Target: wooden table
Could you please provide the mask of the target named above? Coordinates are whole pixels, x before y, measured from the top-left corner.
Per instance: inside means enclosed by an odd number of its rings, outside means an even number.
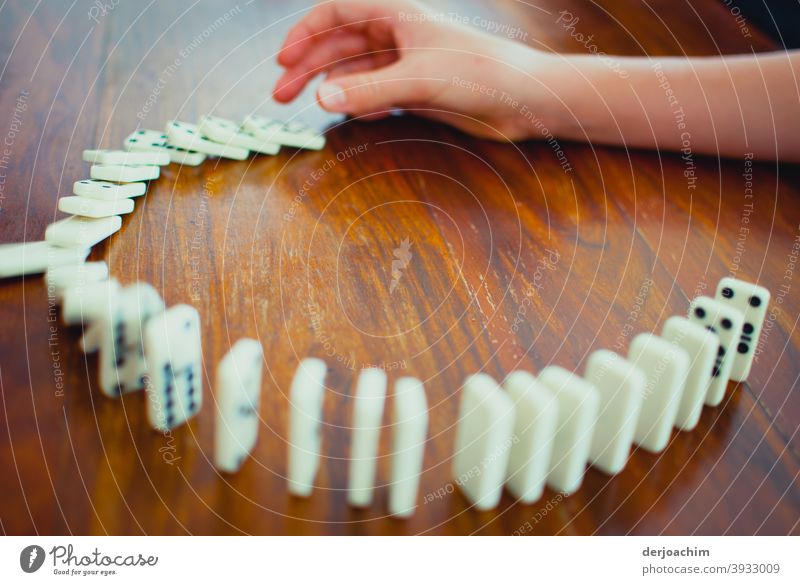
[[[97,389],[97,359],[78,350],[80,331],[57,320],[40,276],[0,282],[0,421],[0,525],[5,533],[89,534],[688,534],[800,534],[799,339],[796,329],[800,308],[800,200],[798,167],[693,156],[695,180],[686,179],[687,162],[678,155],[561,143],[570,168],[567,172],[547,142],[500,144],[474,139],[444,126],[408,117],[369,123],[342,122],[319,111],[309,90],[288,108],[271,103],[269,92],[278,72],[273,55],[305,2],[242,2],[232,8],[209,2],[109,3],[106,14],[93,3],[34,5],[17,0],[0,9],[0,140],[4,140],[0,242],[38,239],[57,216],[56,200],[89,172],[80,151],[91,146],[117,147],[135,127],[160,128],[171,117],[190,121],[210,111],[238,118],[253,110],[330,126],[323,152],[284,150],[277,156],[167,167],[115,236],[93,250],[91,259],[105,259],[120,282],[149,281],[169,303],[191,303],[202,313],[206,406],[195,420],[166,437],[148,428],[143,393],[107,400]],[[636,450],[623,472],[613,479],[590,469],[581,490],[567,499],[549,490],[536,505],[517,505],[506,494],[497,510],[485,514],[471,510],[451,480],[450,470],[461,381],[479,370],[500,378],[518,367],[535,372],[552,362],[582,373],[589,353],[603,347],[624,352],[636,332],[659,330],[667,316],[686,313],[690,298],[712,289],[730,271],[768,286],[774,294],[762,351],[747,384],[731,385],[722,407],[706,408],[695,431],[677,433],[660,456]],[[649,2],[614,10],[614,4],[536,0],[536,4],[451,2],[444,10],[521,28],[532,45],[560,51],[591,51],[580,32],[606,54],[695,55],[769,50],[773,45],[751,25],[748,38],[722,3]],[[391,381],[404,374],[424,379],[430,406],[430,430],[418,511],[408,522],[386,517],[388,458],[381,457],[375,504],[360,512],[345,505],[353,384],[358,370],[368,363],[386,366]],[[235,476],[219,476],[212,465],[215,365],[237,338],[259,338],[266,356],[260,438],[252,460]],[[324,458],[316,491],[307,501],[286,494],[287,389],[299,359],[320,356],[331,365],[325,409]],[[393,254],[408,239],[412,256],[395,287],[391,287]],[[580,18],[573,32],[555,22],[564,8]],[[380,440],[382,456],[389,451],[388,425]]]

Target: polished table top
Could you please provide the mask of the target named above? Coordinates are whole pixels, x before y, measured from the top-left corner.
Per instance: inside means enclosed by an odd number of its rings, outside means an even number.
[[[97,357],[80,353],[80,329],[65,326],[55,317],[41,276],[0,281],[0,471],[0,527],[5,533],[108,534],[687,534],[797,534],[800,505],[799,309],[800,175],[797,167],[695,156],[690,179],[680,154],[636,151],[562,142],[563,158],[546,141],[502,144],[471,138],[448,127],[405,116],[369,123],[343,121],[320,112],[309,90],[291,107],[272,103],[268,94],[279,72],[273,56],[304,2],[245,2],[232,7],[183,1],[153,4],[120,3],[103,13],[94,3],[36,5],[15,1],[0,8],[0,139],[5,139],[0,204],[0,243],[40,239],[74,181],[88,177],[83,148],[117,147],[135,127],[162,128],[168,119],[194,120],[208,112],[239,118],[253,110],[327,127],[327,147],[319,152],[292,150],[242,161],[210,160],[200,167],[167,166],[117,234],[91,252],[122,282],[152,282],[169,304],[191,303],[202,316],[206,406],[196,419],[165,437],[147,427],[143,392],[108,400],[97,389]],[[461,383],[467,374],[483,370],[499,379],[516,368],[537,372],[551,362],[582,373],[589,353],[602,347],[624,352],[636,333],[656,330],[732,270],[773,290],[765,343],[747,383],[731,385],[721,407],[705,408],[697,430],[675,434],[659,456],[636,450],[622,473],[612,478],[590,468],[581,489],[569,498],[549,491],[534,505],[518,505],[507,494],[493,512],[473,511],[451,481],[451,460]],[[570,9],[599,50],[611,54],[696,55],[770,50],[772,43],[753,28],[747,38],[722,3],[675,7],[674,2],[615,3],[440,2],[447,11],[522,28],[529,43],[561,51],[592,50],[556,21],[559,10]],[[386,367],[391,381],[405,374],[424,380],[430,405],[430,427],[418,511],[404,522],[386,517],[388,457],[380,457],[375,505],[363,511],[345,505],[353,387],[358,369],[370,364]],[[236,476],[221,476],[213,469],[213,378],[217,361],[244,335],[258,339],[266,350],[260,437],[252,458]],[[307,501],[286,493],[287,390],[299,359],[311,356],[326,358],[330,368],[319,486]],[[392,263],[405,249],[411,256],[393,285]],[[381,443],[382,456],[390,448],[389,401]],[[749,181],[756,197],[746,198]]]

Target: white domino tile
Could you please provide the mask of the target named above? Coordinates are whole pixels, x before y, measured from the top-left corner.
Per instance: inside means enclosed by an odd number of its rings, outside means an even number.
[[[716,300],[725,303],[738,310],[743,314],[743,322],[741,335],[735,347],[736,352],[731,368],[730,379],[737,381],[745,381],[750,373],[771,296],[766,288],[747,282],[729,277],[725,277],[719,282],[716,294]]]
[[[716,334],[719,338],[718,354],[711,372],[711,380],[705,400],[707,406],[716,406],[720,404],[725,394],[731,371],[735,354],[743,329],[743,314],[736,308],[706,296],[694,298],[691,304],[688,315],[690,319]]]
[[[90,177],[96,180],[111,181],[123,183],[131,183],[157,179],[160,174],[160,167],[155,165],[128,166],[120,165],[92,165],[90,169]]]
[[[89,245],[73,247],[57,247],[46,241],[20,243],[0,244],[0,278],[11,277],[43,273],[48,270],[63,266],[73,266],[84,262],[90,251]]]
[[[85,249],[93,246],[117,232],[121,227],[122,222],[120,216],[115,216],[100,218],[88,218],[80,216],[71,216],[51,224],[46,228],[45,241],[54,246]]]
[[[141,196],[145,194],[147,189],[147,184],[143,182],[127,183],[114,183],[106,181],[100,181],[92,179],[83,179],[85,180],[76,181],[73,186],[73,193],[77,196],[95,199],[112,201],[122,199]]]
[[[690,360],[689,369],[677,414],[675,424],[679,429],[687,431],[694,429],[699,420],[711,380],[711,375],[719,349],[719,337],[702,326],[684,317],[674,316],[665,321],[661,337],[666,340],[671,342],[686,350]]]
[[[317,150],[323,149],[325,143],[325,137],[304,124],[297,122],[290,122],[286,123],[260,115],[251,115],[244,119],[243,128],[261,140],[290,147]]]
[[[475,374],[466,379],[463,386],[453,461],[453,477],[462,492],[477,510],[488,510],[496,507],[499,502],[507,472],[509,457],[514,440],[515,408],[512,400],[488,374]]]
[[[627,359],[645,373],[646,379],[641,412],[634,436],[634,441],[645,450],[655,453],[661,452],[667,445],[675,422],[689,368],[690,360],[686,351],[670,342],[650,333],[643,333],[633,339]]]
[[[372,502],[376,473],[379,439],[385,400],[387,380],[384,370],[374,368],[368,368],[361,371],[357,383],[354,402],[348,490],[348,502],[353,507],[368,507]]]
[[[149,319],[145,326],[144,337],[144,352],[148,370],[147,393],[147,409],[149,422],[153,428],[162,432],[173,429],[196,415],[202,406],[202,362],[200,318],[198,312],[190,305],[176,305]]]
[[[389,488],[389,513],[398,517],[410,517],[416,508],[423,464],[428,424],[428,414],[426,394],[422,382],[412,377],[404,377],[397,380],[394,390],[394,407],[392,421],[392,441],[391,468]]]
[[[169,143],[177,147],[200,152],[208,155],[240,160],[247,159],[250,150],[227,144],[221,144],[210,140],[204,136],[199,127],[193,124],[173,120],[167,123],[166,132]]]
[[[162,166],[170,163],[170,158],[168,152],[150,151],[141,151],[137,152],[133,151],[119,150],[95,149],[95,150],[83,150],[83,160],[90,163],[102,165],[123,165],[127,166],[152,165]]]
[[[295,496],[306,497],[311,494],[320,463],[322,436],[322,421],[327,365],[323,360],[316,358],[306,358],[300,362],[290,388],[289,438],[288,451],[288,490]]]
[[[552,392],[528,372],[514,371],[506,377],[503,386],[514,404],[516,412],[514,434],[518,441],[512,444],[507,472],[506,487],[522,503],[532,503],[540,498],[544,489],[550,464],[558,421],[558,402]]]
[[[559,366],[547,366],[540,374],[539,381],[555,394],[558,404],[559,418],[554,443],[547,483],[551,488],[564,494],[572,494],[579,488],[582,482],[589,456],[599,404],[599,394],[594,385]]]
[[[98,322],[88,323],[79,341],[79,345],[82,351],[87,354],[93,353],[99,350],[100,346],[102,325]]]
[[[216,375],[216,414],[214,456],[215,467],[224,472],[233,473],[239,470],[256,445],[260,422],[259,413],[263,357],[262,345],[253,339],[240,339],[218,364]]]
[[[609,475],[617,474],[624,468],[630,452],[640,414],[646,382],[645,374],[638,368],[614,352],[600,349],[594,352],[588,360],[585,377],[597,390],[599,398],[598,412],[589,457],[591,465]]]
[[[96,261],[94,262],[87,262],[75,265],[58,266],[50,269],[46,272],[45,276],[49,291],[52,289],[58,299],[61,299],[65,291],[70,288],[78,287],[95,282],[107,280],[109,275],[108,267],[105,261]]]
[[[164,311],[164,303],[157,291],[150,285],[142,282],[133,284],[125,287],[110,299],[109,308],[99,319],[99,387],[106,396],[115,397],[144,388],[147,369],[144,357],[143,332],[148,320]]]
[[[102,318],[108,315],[114,303],[114,299],[121,289],[117,279],[111,279],[69,287],[62,292],[61,320],[67,325],[86,325],[97,322]]]
[[[134,201],[130,198],[111,200],[104,200],[75,196],[59,198],[58,209],[62,212],[86,217],[95,218],[108,217],[118,215],[127,214],[133,211],[134,207]]]
[[[136,152],[163,152],[168,154],[170,162],[188,166],[197,166],[203,163],[207,159],[206,155],[198,152],[176,147],[168,143],[166,134],[159,131],[142,129],[132,133],[124,140],[124,148],[129,151]]]
[[[244,129],[237,123],[227,119],[213,116],[202,116],[199,123],[200,130],[208,139],[221,144],[243,148],[257,153],[273,155],[278,153],[280,149],[280,144],[264,141]]]

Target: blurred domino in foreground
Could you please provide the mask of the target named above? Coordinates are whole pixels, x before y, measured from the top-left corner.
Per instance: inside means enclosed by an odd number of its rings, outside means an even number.
[[[90,251],[90,245],[64,248],[55,246],[51,243],[46,241],[21,243],[0,244],[0,278],[19,276],[42,273],[55,267],[76,265],[84,262]]]
[[[666,340],[686,350],[690,360],[688,371],[676,417],[675,426],[682,430],[692,430],[698,423],[711,380],[711,374],[717,355],[719,347],[719,339],[714,333],[684,317],[674,316],[665,321],[661,337]]]
[[[523,371],[514,371],[506,377],[503,386],[514,404],[516,412],[514,434],[518,441],[512,444],[506,478],[506,487],[521,503],[531,503],[539,499],[543,493],[551,459],[558,418],[558,403],[554,395],[531,374]]]
[[[106,396],[114,397],[144,388],[147,369],[145,364],[143,346],[143,331],[149,319],[163,311],[164,303],[157,291],[148,283],[136,283],[122,289],[119,293],[110,298],[110,309],[99,318],[99,381],[101,390]]]
[[[117,232],[121,227],[121,216],[114,216],[99,218],[89,218],[73,215],[49,225],[46,229],[45,240],[53,246],[89,248]]]
[[[168,142],[178,147],[203,153],[207,155],[233,159],[238,160],[245,160],[249,155],[249,151],[246,149],[227,144],[220,144],[212,141],[204,136],[198,126],[184,122],[174,120],[167,123],[166,130]]]
[[[585,377],[598,391],[599,400],[598,413],[589,455],[591,465],[609,475],[619,473],[625,465],[629,456],[641,410],[646,381],[645,374],[638,368],[614,352],[600,349],[594,352],[588,360]]]
[[[146,193],[147,186],[145,182],[123,183],[115,183],[90,179],[86,179],[77,181],[73,184],[73,194],[80,197],[86,197],[94,199],[110,201],[141,196]]]
[[[368,368],[361,371],[356,386],[353,414],[349,475],[348,502],[352,507],[368,507],[372,502],[376,472],[379,440],[387,386],[386,373],[379,368]]]
[[[323,148],[325,144],[324,136],[316,132],[306,125],[299,122],[292,122],[286,123],[263,116],[253,114],[248,116],[243,123],[243,128],[260,140],[296,148],[319,150]]]
[[[59,199],[58,208],[62,212],[86,217],[95,218],[107,217],[126,214],[132,212],[134,208],[134,200],[127,198],[112,200],[103,200],[77,196],[63,197]]]
[[[689,318],[719,336],[718,354],[711,372],[711,380],[705,400],[705,405],[716,406],[720,404],[724,396],[733,364],[735,350],[743,329],[743,316],[741,312],[727,304],[715,300],[705,295],[694,299],[691,304],[689,311]]]
[[[647,378],[644,392],[641,412],[634,436],[635,442],[646,450],[655,453],[661,452],[667,445],[675,422],[690,364],[689,357],[686,351],[674,344],[650,333],[641,333],[634,339],[629,350],[628,358],[630,362],[642,370]]]
[[[325,388],[324,383],[327,367],[323,360],[316,358],[306,358],[300,362],[291,385],[290,392],[289,440],[288,445],[288,489],[293,495],[306,497],[311,494],[320,462],[322,413]]]
[[[92,283],[107,280],[109,275],[108,267],[105,261],[97,261],[95,262],[86,262],[81,264],[53,267],[46,272],[45,277],[48,288],[52,288],[59,300],[68,288],[80,287]]]
[[[389,514],[400,517],[408,517],[412,515],[417,503],[417,498],[424,457],[428,422],[427,401],[423,385],[418,379],[408,377],[398,379],[395,385],[394,408],[392,424],[392,442],[391,469],[389,489]]]
[[[160,172],[160,167],[155,165],[139,166],[109,165],[92,165],[90,169],[90,177],[95,180],[112,181],[122,183],[130,183],[150,180],[159,178]]]
[[[751,368],[771,296],[769,291],[763,287],[729,277],[725,277],[719,282],[715,299],[738,310],[743,314],[743,321],[741,335],[735,346],[736,352],[732,359],[730,379],[737,381],[743,381],[747,379]]]
[[[119,281],[112,279],[79,285],[65,289],[62,294],[62,320],[67,325],[84,325],[98,321],[110,312],[113,299],[120,289]]]
[[[453,478],[463,493],[477,510],[488,510],[496,507],[500,499],[506,475],[511,448],[514,441],[515,410],[512,400],[488,374],[476,374],[468,377],[463,385],[453,461]]]
[[[547,482],[551,488],[565,494],[572,494],[579,488],[582,482],[589,456],[599,404],[599,394],[594,385],[559,366],[548,366],[541,372],[539,379],[555,396],[559,404],[558,411],[559,417]]]
[[[121,165],[128,166],[151,165],[163,166],[170,163],[170,158],[167,152],[149,151],[144,151],[134,152],[122,150],[95,149],[97,150],[83,150],[83,160],[92,164],[107,165]]]
[[[144,351],[149,377],[146,386],[148,419],[154,429],[164,432],[172,429],[196,415],[202,406],[201,351],[200,320],[198,312],[190,305],[176,305],[153,317],[146,324],[144,334]]]
[[[259,153],[273,155],[278,153],[280,149],[280,144],[260,140],[256,136],[242,128],[239,124],[223,118],[211,116],[201,116],[199,127],[202,133],[211,140],[218,143],[242,148]]]
[[[230,350],[218,365],[216,376],[216,413],[214,463],[217,469],[230,473],[238,471],[256,445],[260,421],[259,416],[263,353],[262,345],[253,339],[240,339]]]
[[[169,157],[171,162],[183,165],[192,166],[197,166],[203,163],[207,157],[206,155],[198,152],[177,147],[168,143],[166,134],[159,131],[145,129],[134,132],[127,137],[124,142],[124,147],[127,151],[136,152],[153,152],[166,153]]]

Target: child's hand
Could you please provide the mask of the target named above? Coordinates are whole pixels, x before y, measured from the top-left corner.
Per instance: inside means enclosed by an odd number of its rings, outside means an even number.
[[[287,69],[276,85],[273,96],[280,102],[289,102],[318,74],[325,72],[328,76],[318,91],[319,102],[326,110],[371,118],[386,115],[393,108],[414,109],[416,114],[443,121],[473,134],[496,139],[518,139],[528,137],[530,124],[525,122],[520,113],[521,104],[529,105],[520,92],[530,93],[531,79],[524,73],[550,56],[509,40],[498,38],[450,21],[422,4],[408,0],[333,0],[318,5],[291,29],[278,56],[278,63]]]

